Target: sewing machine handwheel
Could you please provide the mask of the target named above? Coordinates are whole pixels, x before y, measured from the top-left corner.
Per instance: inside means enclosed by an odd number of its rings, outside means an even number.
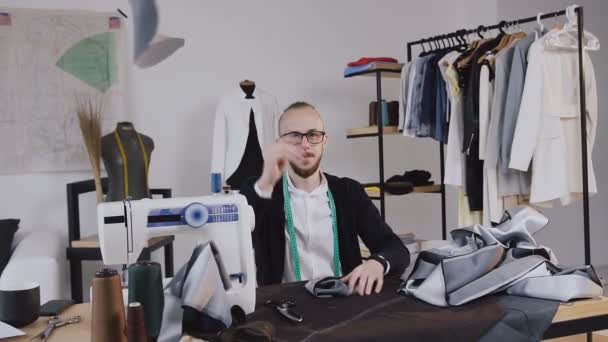
[[[190,227],[194,228],[198,228],[204,225],[207,221],[209,217],[209,213],[207,207],[200,203],[196,202],[187,206],[184,211],[184,220]]]

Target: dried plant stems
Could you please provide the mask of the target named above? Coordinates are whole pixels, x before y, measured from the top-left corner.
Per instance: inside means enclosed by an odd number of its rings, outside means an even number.
[[[82,135],[92,168],[96,191],[97,203],[103,202],[103,194],[101,182],[101,170],[100,166],[101,146],[101,116],[103,104],[103,99],[101,96],[94,99],[89,96],[76,97],[76,110]]]

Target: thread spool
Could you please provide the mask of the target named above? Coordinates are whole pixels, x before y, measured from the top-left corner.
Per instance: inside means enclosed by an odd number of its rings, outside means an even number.
[[[96,273],[92,283],[92,291],[93,297],[92,306],[91,329],[91,342],[105,342],[110,341],[123,342],[127,342],[125,314],[122,294],[121,281],[117,271],[113,269],[103,268]]]
[[[222,180],[221,177],[221,173],[211,173],[211,192],[215,194],[222,192],[221,191],[221,184]]]
[[[144,311],[143,306],[138,302],[134,302],[129,304],[128,308],[127,323],[127,336],[128,342],[148,342],[148,338],[145,324]]]
[[[162,276],[161,267],[158,262],[146,261],[140,261],[130,266],[128,271],[129,287],[129,303],[138,302],[143,306],[145,325],[149,340],[155,340],[159,337],[162,322],[162,318],[164,307],[164,294],[162,284]]]

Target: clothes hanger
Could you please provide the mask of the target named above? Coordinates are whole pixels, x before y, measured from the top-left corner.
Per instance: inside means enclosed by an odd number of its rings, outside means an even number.
[[[476,31],[476,32],[480,39],[485,39],[485,37],[481,34],[482,30],[486,27],[482,25],[479,25]]]
[[[558,17],[558,13],[556,12],[555,11],[554,18],[554,24],[552,28],[553,29],[562,29],[562,25],[559,21]]]
[[[496,38],[500,40],[497,46],[493,49],[488,51],[478,58],[478,63],[482,63],[483,61],[488,59],[488,57],[492,57],[501,50],[506,47],[507,47],[510,41],[510,35],[506,34],[504,30],[504,26],[506,25],[506,21],[502,20],[498,26],[499,33]]]
[[[547,46],[568,49],[578,49],[578,19],[575,11],[578,5],[574,4],[566,8],[566,15],[568,22],[560,29],[553,30],[547,34],[546,42]],[[598,38],[593,34],[587,31],[583,31],[583,49],[586,50],[598,51],[600,48],[600,43]]]
[[[541,12],[539,12],[537,15],[537,23],[539,27],[539,32],[543,32],[544,30],[544,26],[541,20],[541,16],[545,13]]]
[[[467,30],[463,29],[461,29],[459,34],[457,34],[457,40],[458,38],[461,42],[461,51],[465,51],[468,50],[469,46]]]
[[[421,45],[423,50],[419,55],[419,57],[423,57],[428,55],[432,50],[432,47],[428,38],[421,40]],[[427,51],[424,44],[427,43],[429,46],[429,50]]]

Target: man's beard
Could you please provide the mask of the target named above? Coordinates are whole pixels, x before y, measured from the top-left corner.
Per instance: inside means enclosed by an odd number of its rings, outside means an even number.
[[[290,165],[295,174],[304,179],[308,178],[314,174],[319,168],[322,157],[322,154],[315,163],[310,167],[306,169],[304,169],[299,167],[294,163],[290,161]]]

